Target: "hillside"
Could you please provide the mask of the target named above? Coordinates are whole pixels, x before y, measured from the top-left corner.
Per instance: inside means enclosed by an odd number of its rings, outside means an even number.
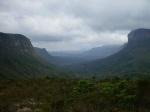
[[[128,44],[122,50],[115,54],[106,58],[93,61],[81,64],[74,65],[72,66],[68,66],[68,68],[79,73],[81,73],[85,75],[101,77],[119,76],[124,77],[150,77],[150,54],[150,29],[138,29],[131,31],[128,35]]]
[[[80,57],[86,58],[87,60],[87,61],[99,59],[104,58],[116,53],[122,49],[123,47],[123,45],[104,45],[100,47],[96,47],[89,50],[83,52],[78,55]]]
[[[49,54],[45,48],[41,48],[35,47],[34,48],[38,56],[49,62],[53,62],[54,58],[54,57]]]
[[[73,74],[63,69],[57,67],[53,65],[48,63],[39,57],[36,53],[29,39],[26,37],[22,35],[18,34],[14,34],[0,33],[0,78],[28,78],[43,77],[47,76],[52,77],[66,77],[66,78],[70,77],[74,77]]]

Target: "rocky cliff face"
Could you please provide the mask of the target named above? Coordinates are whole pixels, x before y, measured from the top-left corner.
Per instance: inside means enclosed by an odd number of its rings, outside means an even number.
[[[19,53],[24,54],[28,54],[34,56],[36,56],[37,55],[29,39],[26,37],[20,34],[14,34],[0,33],[0,55],[4,55],[15,54],[21,54]]]
[[[131,31],[128,35],[128,45],[136,47],[134,46],[145,46],[143,47],[148,46],[150,45],[150,29],[146,29],[142,28],[144,29],[140,28],[142,29],[138,29]]]

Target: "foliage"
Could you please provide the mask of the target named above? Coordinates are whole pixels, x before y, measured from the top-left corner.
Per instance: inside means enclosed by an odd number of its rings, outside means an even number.
[[[77,95],[87,93],[91,91],[92,91],[92,89],[94,85],[90,80],[79,80],[76,87],[74,88],[73,93],[75,95]]]
[[[46,77],[42,79],[14,80],[13,79],[7,80],[0,80],[0,112],[14,112],[25,109],[29,109],[33,112],[66,112],[135,112],[140,111],[138,112],[150,111],[149,105],[150,103],[150,82],[148,79],[138,80],[120,80],[122,79],[116,80],[103,80],[95,81],[89,80],[67,79],[60,79],[54,78]]]

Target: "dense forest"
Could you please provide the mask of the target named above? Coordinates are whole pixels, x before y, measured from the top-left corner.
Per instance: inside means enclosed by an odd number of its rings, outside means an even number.
[[[150,80],[146,79],[121,79],[117,77],[110,79],[97,80],[93,78],[92,80],[74,79],[63,79],[44,77],[46,78],[32,79],[24,79],[20,80],[14,79],[0,80],[0,112],[149,112],[150,110],[149,103],[150,105]]]

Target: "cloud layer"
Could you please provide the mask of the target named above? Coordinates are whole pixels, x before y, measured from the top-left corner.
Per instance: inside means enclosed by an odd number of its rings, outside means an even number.
[[[150,0],[127,0],[123,1],[115,0],[72,0],[3,0],[0,4],[0,32],[20,33],[25,35],[30,38],[34,46],[47,48],[49,50],[68,50],[85,49],[93,47],[100,46],[106,44],[122,44],[127,42],[127,35],[130,30],[140,28],[150,28],[150,16],[149,12],[150,10]]]

